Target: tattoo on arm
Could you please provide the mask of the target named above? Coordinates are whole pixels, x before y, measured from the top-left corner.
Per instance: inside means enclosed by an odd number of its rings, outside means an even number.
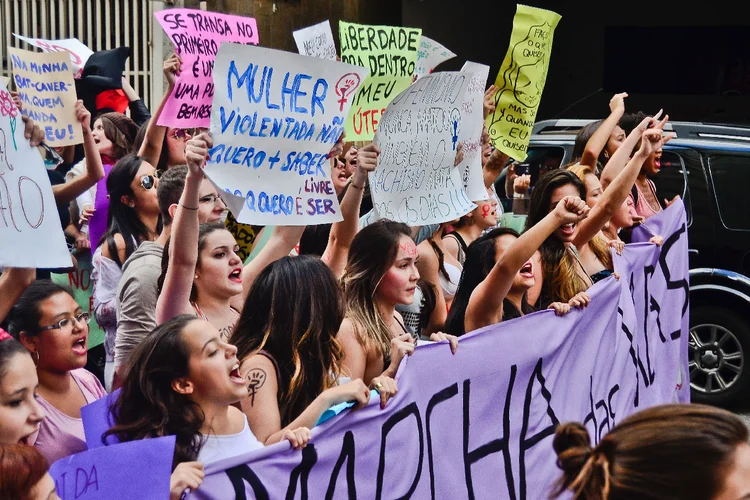
[[[251,406],[254,406],[254,402],[255,396],[257,392],[264,384],[266,380],[266,375],[265,370],[258,368],[252,370],[248,373],[247,378],[249,382],[248,390],[248,394],[250,398]]]

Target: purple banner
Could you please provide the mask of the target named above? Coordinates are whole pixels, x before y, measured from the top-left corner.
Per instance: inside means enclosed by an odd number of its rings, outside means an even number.
[[[70,456],[56,462],[52,465],[49,472],[55,482],[57,495],[63,500],[93,500],[105,498],[123,500],[162,499],[169,498],[171,468],[174,452],[175,440],[174,436],[169,436],[101,447]]]
[[[623,256],[614,259],[619,281],[612,277],[590,289],[591,305],[584,311],[573,311],[561,319],[548,310],[482,329],[462,338],[456,356],[445,343],[422,346],[399,367],[399,393],[382,412],[374,399],[365,409],[344,413],[315,429],[313,440],[302,452],[292,451],[286,443],[208,466],[203,485],[190,495],[191,499],[268,498],[334,499],[339,498],[478,498],[545,499],[559,474],[551,442],[556,424],[570,420],[583,422],[597,442],[619,421],[638,410],[658,404],[689,400],[687,369],[688,291],[687,232],[683,205],[677,204],[647,222],[666,240],[661,248],[649,243],[628,244]],[[646,229],[637,231],[636,241],[648,240]]]

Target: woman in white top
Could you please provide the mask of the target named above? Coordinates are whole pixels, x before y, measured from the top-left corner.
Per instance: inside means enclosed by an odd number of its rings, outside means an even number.
[[[436,296],[436,304],[424,333],[428,335],[442,330],[461,276],[462,266],[455,256],[447,251],[443,238],[447,224],[441,224],[437,230],[427,239],[416,246],[419,256],[417,268],[422,279],[434,285]]]
[[[104,436],[113,435],[121,442],[171,435],[176,436],[174,462],[175,470],[172,476],[172,496],[178,498],[187,487],[194,489],[199,486],[204,464],[250,452],[263,446],[250,431],[245,415],[234,406],[247,395],[247,382],[240,374],[240,363],[236,356],[237,348],[223,341],[217,329],[207,322],[190,315],[181,315],[157,327],[134,351],[127,366],[122,389],[112,409],[114,425]],[[305,446],[310,437],[309,432],[288,431],[283,435],[296,447]]]

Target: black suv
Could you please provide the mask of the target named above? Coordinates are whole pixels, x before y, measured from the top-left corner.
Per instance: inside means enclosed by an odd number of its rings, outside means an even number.
[[[750,128],[673,121],[666,128],[677,134],[666,146],[662,155],[660,172],[654,179],[660,200],[671,199],[677,194],[681,195],[686,206],[689,229],[690,282],[691,298],[689,351],[689,368],[693,401],[725,406],[750,393]],[[593,120],[548,120],[538,122],[533,129],[527,160],[533,183],[541,172],[570,163],[576,132]]]

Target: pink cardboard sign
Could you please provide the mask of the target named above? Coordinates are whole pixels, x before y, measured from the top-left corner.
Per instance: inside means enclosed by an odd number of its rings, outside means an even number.
[[[190,9],[169,9],[155,13],[156,18],[174,44],[175,50],[182,58],[182,70],[176,81],[176,85],[161,114],[158,125],[176,128],[209,127],[214,90],[212,75],[215,57],[222,42],[229,42],[258,45],[259,41],[256,19],[251,18]]]

